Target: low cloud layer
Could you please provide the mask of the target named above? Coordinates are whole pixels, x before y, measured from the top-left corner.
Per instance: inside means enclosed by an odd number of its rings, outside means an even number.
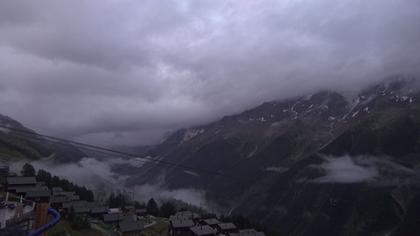
[[[123,192],[128,196],[140,201],[144,202],[152,198],[159,200],[178,200],[188,204],[207,209],[209,204],[206,199],[205,195],[205,191],[197,189],[179,189],[169,190],[165,188],[163,182],[152,185],[147,184],[143,185],[126,186],[125,183],[129,176],[124,172],[124,168],[119,168],[119,171],[113,167],[124,165],[134,168],[139,168],[143,163],[134,159],[112,158],[101,160],[91,158],[84,158],[77,163],[65,164],[61,164],[48,160],[33,161],[31,163],[37,170],[44,169],[52,174],[68,180],[79,185],[85,186],[93,190],[97,193],[108,195],[112,192]],[[25,162],[12,162],[11,169],[18,173]]]
[[[319,167],[326,172],[325,176],[319,178],[314,181],[318,182],[325,183],[331,182],[338,183],[348,183],[367,182],[372,180],[379,175],[378,171],[375,167],[371,166],[362,166],[355,163],[355,161],[348,156],[336,158],[327,158],[325,163],[321,164]]]
[[[235,113],[264,101],[292,96],[324,88],[356,90],[369,83],[395,73],[419,74],[420,29],[416,23],[420,21],[420,3],[416,1],[375,0],[367,1],[344,0],[340,1],[306,0],[294,1],[178,0],[115,1],[109,0],[75,1],[47,0],[41,2],[29,0],[2,0],[0,6],[0,112],[20,120],[26,125],[40,132],[104,144],[144,144],[158,142],[165,132],[181,127],[207,122],[227,114]]]
[[[145,201],[152,197],[156,199],[165,200],[178,200],[189,204],[198,207],[205,209],[209,209],[209,203],[206,201],[205,192],[206,191],[194,189],[183,189],[169,190],[165,189],[159,185],[152,185],[144,184],[146,185],[134,186],[133,188],[134,194],[135,192],[137,198]]]
[[[361,182],[370,183],[376,185],[384,185],[419,184],[420,176],[414,169],[409,168],[397,163],[389,157],[384,157],[362,156],[352,157],[347,155],[340,157],[324,157],[325,162],[319,165],[311,167],[324,172],[323,176],[313,180],[313,182],[324,183],[363,183]]]
[[[267,167],[263,170],[270,172],[274,172],[283,173],[287,171],[289,169],[284,167],[278,166],[270,166],[268,167]]]

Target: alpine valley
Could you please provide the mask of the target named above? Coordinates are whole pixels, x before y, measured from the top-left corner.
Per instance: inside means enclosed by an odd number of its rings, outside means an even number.
[[[314,94],[281,101],[266,102],[259,106],[236,115],[228,116],[209,124],[176,131],[160,144],[149,149],[147,154],[160,160],[179,163],[179,167],[167,166],[150,162],[141,168],[138,175],[133,176],[128,180],[132,184],[163,182],[168,189],[187,188],[203,189],[210,201],[217,204],[222,214],[243,214],[276,228],[281,235],[420,235],[420,177],[420,97],[416,80],[402,76],[396,76],[366,88],[350,99],[335,91],[322,91]]]

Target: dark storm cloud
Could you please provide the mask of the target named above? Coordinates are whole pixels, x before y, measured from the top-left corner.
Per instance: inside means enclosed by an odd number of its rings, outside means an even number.
[[[233,113],[267,100],[294,96],[324,88],[354,90],[381,78],[395,73],[418,74],[420,57],[420,28],[416,25],[420,20],[420,3],[416,1],[373,0],[369,1],[354,0],[334,1],[323,0],[253,1],[194,1],[190,0],[106,1],[63,1],[59,0],[27,1],[4,0],[0,4],[0,112],[11,116],[36,130],[68,137],[114,142],[144,143],[157,141],[162,133],[175,128],[207,122],[223,115]]]

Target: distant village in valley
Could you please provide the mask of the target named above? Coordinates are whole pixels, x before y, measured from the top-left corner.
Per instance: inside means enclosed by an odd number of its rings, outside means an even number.
[[[253,223],[241,216],[221,217],[206,212],[202,209],[182,207],[173,202],[158,202],[151,198],[145,203],[138,202],[128,198],[120,193],[101,196],[102,201],[95,201],[94,193],[83,186],[79,186],[51,174],[44,170],[36,170],[29,164],[25,164],[20,173],[12,173],[7,164],[0,164],[0,236],[12,236],[27,235],[42,227],[47,227],[51,219],[49,213],[51,208],[58,212],[61,218],[59,222],[48,230],[48,236],[89,235],[97,236],[101,235],[112,236],[151,236],[155,235],[170,236],[214,236],[218,235],[235,236],[265,236],[258,224]]]

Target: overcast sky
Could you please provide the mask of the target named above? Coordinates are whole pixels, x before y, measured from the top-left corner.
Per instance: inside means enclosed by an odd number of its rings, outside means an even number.
[[[417,75],[420,67],[420,0],[286,0],[271,1],[255,0],[65,0],[0,0],[0,113],[10,116],[39,132],[98,143],[143,144],[154,142],[166,131],[211,121],[225,115],[235,113],[265,101],[293,96],[325,88],[355,90],[383,77],[398,73]]]

